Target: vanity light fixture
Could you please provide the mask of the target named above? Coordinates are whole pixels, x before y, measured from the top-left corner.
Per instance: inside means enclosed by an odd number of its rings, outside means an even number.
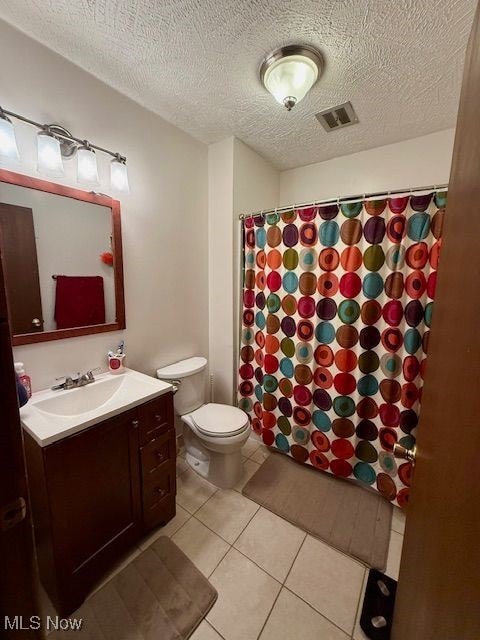
[[[129,193],[129,186],[125,156],[76,137],[63,127],[57,124],[45,125],[24,116],[0,107],[0,157],[18,160],[20,159],[16,142],[14,129],[10,117],[33,126],[39,129],[37,137],[37,168],[40,173],[53,177],[60,177],[64,175],[63,159],[68,159],[77,155],[77,179],[79,183],[91,186],[96,186],[100,184],[96,156],[96,151],[104,153],[112,157],[110,173],[111,189],[123,193]]]
[[[19,160],[19,155],[13,126],[11,121],[0,106],[0,156],[14,160]]]
[[[126,159],[119,154],[110,162],[111,180],[111,187],[116,191],[127,194],[130,192],[129,187],[128,177],[126,163],[125,165]]]
[[[99,180],[96,155],[94,150],[88,142],[84,140],[84,144],[77,148],[77,180],[80,184],[89,185],[98,185],[100,184]]]
[[[71,133],[65,128],[57,124],[49,124],[48,127],[51,133],[59,138],[61,155],[64,160],[74,157],[77,152],[78,145],[73,141]]]
[[[62,177],[64,174],[64,170],[61,153],[59,140],[50,131],[47,126],[37,134],[37,166],[39,173],[52,177]]]
[[[306,45],[289,45],[272,52],[263,62],[260,69],[260,77],[266,89],[272,94],[279,104],[283,104],[289,111],[302,100],[315,83],[323,70],[323,59],[321,53],[313,47]]]

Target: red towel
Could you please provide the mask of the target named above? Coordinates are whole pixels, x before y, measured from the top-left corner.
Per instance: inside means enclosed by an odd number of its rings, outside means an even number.
[[[55,320],[58,329],[95,325],[105,323],[105,308],[103,276],[71,276],[57,275],[56,281]]]

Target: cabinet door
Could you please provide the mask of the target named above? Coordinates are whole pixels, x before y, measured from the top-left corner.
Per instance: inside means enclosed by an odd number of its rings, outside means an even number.
[[[77,597],[81,601],[90,587],[138,538],[141,525],[141,506],[138,449],[138,425],[136,410],[112,418],[80,433],[47,447],[44,454],[54,539],[57,574],[74,601]]]

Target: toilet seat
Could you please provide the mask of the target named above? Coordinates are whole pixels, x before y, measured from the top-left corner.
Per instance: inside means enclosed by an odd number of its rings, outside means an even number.
[[[214,403],[208,403],[191,413],[190,415],[195,425],[199,432],[207,436],[215,438],[230,437],[242,433],[248,427],[249,423],[248,417],[241,409],[229,405]]]

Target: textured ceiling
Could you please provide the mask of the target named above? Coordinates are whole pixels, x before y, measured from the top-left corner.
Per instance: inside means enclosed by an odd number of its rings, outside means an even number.
[[[234,134],[282,170],[417,136],[454,126],[465,50],[476,0],[0,0],[0,16],[100,79],[204,142],[210,143]],[[277,47],[296,42],[318,46],[326,59],[326,69],[321,79],[304,100],[289,113],[264,90],[258,78],[258,68],[263,56]],[[316,112],[351,99],[361,124],[327,134],[313,116]]]

